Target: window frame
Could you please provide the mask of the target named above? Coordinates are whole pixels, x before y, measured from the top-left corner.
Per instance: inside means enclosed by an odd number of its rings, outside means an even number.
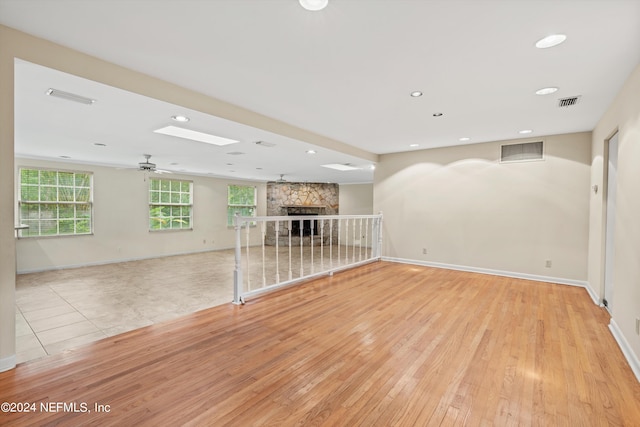
[[[252,209],[252,215],[243,215],[241,210],[241,216],[257,216],[257,186],[253,185],[229,184],[227,186],[227,226],[231,227],[235,226],[234,221],[235,212],[232,214],[229,210],[235,209],[237,213],[237,209]],[[253,188],[253,204],[234,204],[230,202],[231,194],[231,187],[248,188]],[[251,227],[256,226],[256,222],[253,221],[249,223]]]
[[[184,231],[193,231],[193,202],[194,198],[193,191],[193,181],[189,180],[164,178],[149,178],[148,201],[149,206],[147,218],[149,232]],[[188,216],[188,226],[173,227],[175,224],[179,224]],[[153,227],[153,220],[160,220],[157,222],[161,225],[158,229]],[[167,220],[170,227],[162,227],[162,220]],[[179,190],[172,189],[173,183],[179,184]],[[153,209],[159,209],[160,215],[153,215]],[[158,200],[154,201],[153,192],[158,192]],[[168,183],[169,189],[163,189],[163,181]],[[182,196],[188,194],[188,202],[184,202]],[[183,190],[183,184],[188,184],[188,191]],[[188,215],[184,215],[183,208],[188,208]],[[175,209],[180,209],[180,214],[174,214]],[[158,182],[158,187],[154,190],[154,182]],[[163,194],[166,194],[167,200],[163,201]],[[165,215],[165,209],[169,209],[169,214]],[[173,195],[177,196],[177,202]]]
[[[29,225],[29,228],[21,229],[18,238],[47,238],[85,236],[94,235],[94,176],[92,171],[62,169],[31,166],[19,166],[17,184],[17,217],[21,224]],[[56,233],[43,234],[42,224],[45,220],[55,222]],[[23,171],[37,172],[38,178],[37,184],[23,181]],[[30,187],[37,188],[38,200],[31,200],[25,199],[23,191]],[[26,205],[37,208],[37,218],[29,218],[23,215],[23,209]],[[55,173],[56,179],[55,184],[41,182],[43,173]],[[55,199],[49,200],[43,200],[43,189],[55,189]],[[61,223],[66,221],[73,223],[73,232],[61,232]],[[60,174],[71,174],[72,185],[64,185],[60,179]],[[70,190],[74,200],[61,200],[61,189]],[[78,224],[88,221],[88,230],[84,232],[78,232]],[[43,212],[55,213],[55,218],[42,218],[43,206],[48,206]],[[81,179],[88,179],[87,185],[78,185],[78,175],[85,175]],[[78,201],[78,194],[86,193],[87,201]],[[84,215],[79,215],[78,206],[85,206]],[[69,214],[69,207],[73,207],[73,214]],[[68,216],[61,216],[66,209]],[[34,223],[38,225],[37,230],[33,227]],[[52,194],[50,190],[47,194],[50,198]]]

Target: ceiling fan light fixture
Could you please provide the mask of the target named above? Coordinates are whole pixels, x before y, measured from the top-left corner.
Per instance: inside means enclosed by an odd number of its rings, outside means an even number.
[[[325,8],[328,4],[328,0],[299,0],[299,4],[305,9],[311,11],[319,11]]]

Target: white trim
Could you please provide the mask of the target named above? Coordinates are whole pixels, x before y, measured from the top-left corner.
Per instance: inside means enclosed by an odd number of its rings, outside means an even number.
[[[609,324],[609,328],[614,338],[618,344],[622,352],[629,364],[638,381],[640,382],[640,361],[634,353],[614,319],[612,318]]]
[[[17,361],[16,356],[15,354],[10,356],[0,359],[0,372],[2,372],[7,371],[16,367]]]
[[[599,304],[590,289],[588,282],[578,280],[545,276],[489,269],[433,262],[424,261],[389,257],[382,257],[382,260],[392,262],[420,265],[437,268],[478,273],[499,276],[510,277],[559,284],[582,287],[586,289],[596,304]]]
[[[597,294],[591,286],[590,282],[585,282],[585,288],[595,304],[599,306],[603,306],[603,305],[599,298]]]

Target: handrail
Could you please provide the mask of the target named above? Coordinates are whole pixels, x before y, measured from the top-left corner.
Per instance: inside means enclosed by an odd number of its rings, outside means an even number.
[[[236,233],[233,304],[244,304],[246,298],[322,275],[331,275],[335,272],[381,259],[382,221],[382,214],[372,215],[323,215],[261,216],[257,217],[241,216],[237,213],[234,219],[234,226]],[[292,232],[297,221],[298,236]],[[283,282],[280,277],[288,277]],[[256,230],[252,236],[251,229]],[[285,262],[281,262],[281,258],[285,258]]]
[[[24,230],[29,229],[30,227],[29,225],[25,224],[20,224],[18,225],[14,225],[14,230],[16,239],[21,237],[21,231]]]

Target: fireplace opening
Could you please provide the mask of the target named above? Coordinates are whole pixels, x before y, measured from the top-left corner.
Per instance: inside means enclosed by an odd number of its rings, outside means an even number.
[[[302,232],[301,234],[300,226],[301,220],[291,220],[291,236],[311,236],[313,231],[313,235],[319,235],[317,220],[308,219],[310,220],[302,220]],[[295,216],[318,216],[318,213],[296,213]],[[313,228],[311,227],[313,222]]]

